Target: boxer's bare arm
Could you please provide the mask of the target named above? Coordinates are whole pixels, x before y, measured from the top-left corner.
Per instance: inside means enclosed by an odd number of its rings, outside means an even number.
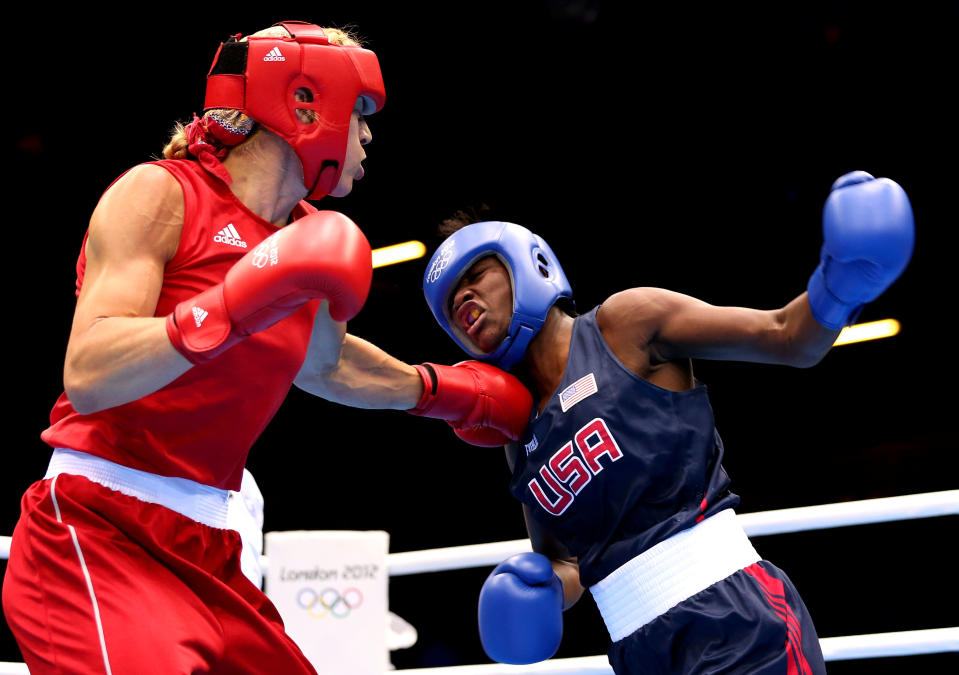
[[[136,400],[161,388],[188,370],[192,365],[172,347],[165,328],[165,319],[154,316],[162,284],[164,267],[176,251],[183,223],[183,196],[179,185],[169,173],[159,167],[146,165],[133,169],[114,184],[101,199],[92,216],[85,248],[86,264],[82,287],[78,299],[67,349],[64,370],[64,387],[74,409],[81,413],[89,413]]]
[[[329,316],[327,303],[323,302],[317,314],[306,359],[295,381],[298,387],[312,394],[331,401],[359,408],[408,410],[415,407],[423,393],[422,379],[413,367],[393,357],[374,345],[358,337],[346,333],[346,324],[333,321]]]
[[[564,599],[564,609],[568,609],[580,599],[585,589],[580,580],[578,561],[558,539],[534,520],[527,505],[523,503],[523,511],[529,536],[533,550],[544,555],[549,558],[554,572],[562,583]]]
[[[650,363],[660,363],[682,358],[734,360],[808,367],[820,361],[835,341],[839,331],[826,329],[813,318],[805,292],[780,309],[771,310],[715,306],[689,296],[658,288],[635,288],[616,294],[604,302],[596,320],[615,353],[628,353],[632,344],[646,351]]]
[[[522,504],[524,518],[532,549],[536,552],[544,555],[549,558],[554,572],[560,580],[563,587],[564,603],[564,609],[568,609],[578,601],[586,589],[580,581],[578,559],[570,554],[567,548],[550,532],[538,524],[532,516],[529,505]],[[516,456],[516,446],[507,446],[505,450],[507,461],[511,474],[515,468]]]

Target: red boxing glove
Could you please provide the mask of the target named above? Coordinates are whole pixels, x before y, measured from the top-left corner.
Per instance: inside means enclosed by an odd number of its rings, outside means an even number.
[[[330,316],[337,321],[345,321],[355,316],[365,303],[372,279],[372,258],[370,245],[360,229],[345,215],[330,211],[319,211],[302,218],[276,232],[239,260],[227,273],[223,282],[177,305],[167,319],[167,333],[174,347],[194,364],[208,361],[242,340],[277,323],[314,298],[328,299]]]
[[[424,382],[424,393],[416,407],[408,411],[412,414],[447,420],[461,439],[473,445],[488,447],[500,446],[512,440],[518,440],[528,425],[532,407],[532,396],[523,384],[514,376],[493,366],[478,361],[464,361],[451,367],[428,363],[415,366]]]

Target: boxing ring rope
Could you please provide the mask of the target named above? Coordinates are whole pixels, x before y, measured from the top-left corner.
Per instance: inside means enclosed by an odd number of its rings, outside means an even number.
[[[946,491],[814,506],[792,508],[737,515],[738,519],[750,537],[865,524],[959,514],[959,490]],[[530,551],[531,547],[528,539],[390,554],[388,558],[390,576],[450,570],[488,565],[494,566],[513,554]]]
[[[749,537],[942,516],[959,515],[959,489],[937,492],[741,514],[737,516]],[[820,639],[825,661],[954,652],[959,652],[959,626],[944,628],[826,638]],[[396,576],[495,565],[511,555],[532,550],[527,539],[388,554],[387,561],[390,576]],[[491,664],[391,671],[418,675],[499,675],[535,674],[542,675],[609,675],[613,672],[604,656],[557,659],[526,666]],[[23,663],[0,663],[0,675],[27,675],[28,671]],[[0,537],[0,560],[9,557],[10,537]],[[264,570],[270,561],[265,555],[261,560]]]

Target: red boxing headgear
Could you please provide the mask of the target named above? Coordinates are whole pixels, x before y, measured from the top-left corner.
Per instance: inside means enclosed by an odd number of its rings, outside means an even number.
[[[293,37],[250,37],[241,42],[236,36],[221,44],[208,75],[204,109],[229,108],[241,111],[288,142],[301,160],[309,199],[321,199],[336,187],[343,169],[352,112],[359,97],[363,97],[363,115],[379,111],[385,101],[385,90],[377,58],[373,52],[362,48],[332,45],[321,27],[304,22],[288,21],[275,24],[285,28]],[[313,111],[313,121],[305,123],[298,119],[296,109]],[[307,91],[307,100],[296,101],[295,94],[299,88]]]

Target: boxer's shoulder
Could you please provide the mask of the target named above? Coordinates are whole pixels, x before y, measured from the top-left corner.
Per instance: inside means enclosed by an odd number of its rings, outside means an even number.
[[[88,243],[96,247],[98,242],[123,241],[141,252],[145,249],[155,251],[165,259],[169,259],[175,253],[184,221],[185,205],[183,192],[178,181],[170,173],[155,165],[144,164],[135,167],[117,179],[103,195],[94,210],[90,222]]]
[[[606,339],[628,338],[632,342],[649,342],[654,336],[658,327],[668,315],[670,308],[675,302],[674,294],[663,289],[648,287],[635,287],[615,293],[607,298],[598,309],[596,315],[597,324]]]
[[[105,192],[101,201],[105,198],[120,200],[149,200],[153,202],[183,201],[183,191],[179,181],[171,172],[156,163],[144,163],[132,167],[117,178]]]

